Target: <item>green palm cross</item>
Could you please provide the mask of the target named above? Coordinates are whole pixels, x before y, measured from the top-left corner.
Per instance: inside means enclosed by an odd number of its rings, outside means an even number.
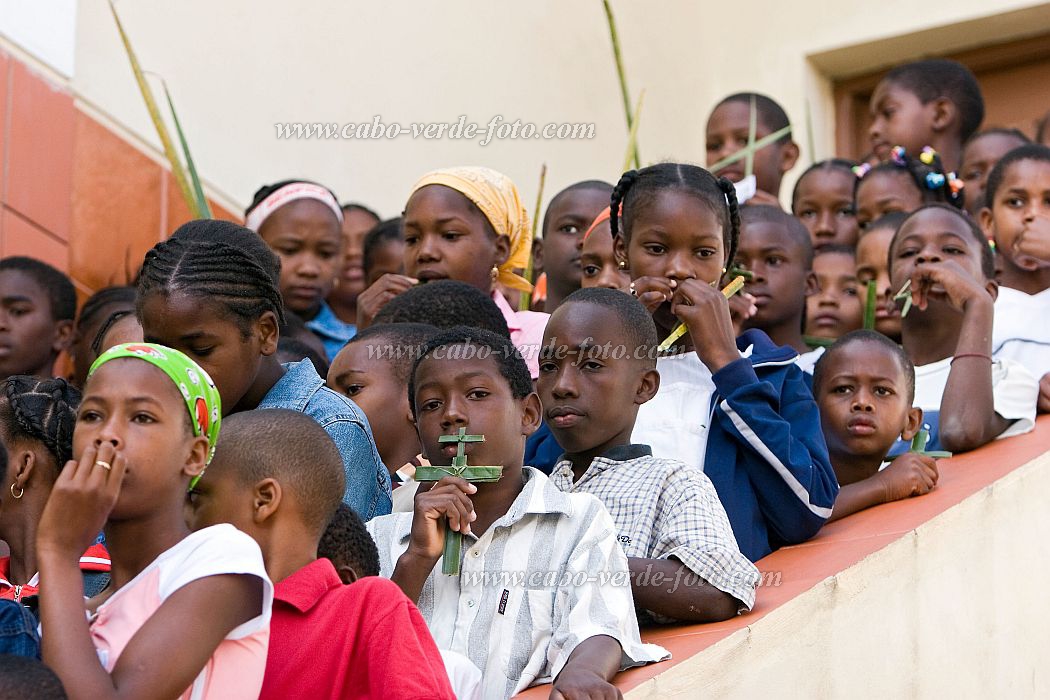
[[[466,435],[466,428],[460,428],[457,434],[440,436],[439,443],[457,443],[457,453],[449,466],[432,465],[416,467],[414,479],[419,482],[435,482],[446,476],[454,476],[462,478],[472,483],[491,483],[499,480],[502,474],[503,466],[482,466],[468,465],[464,451],[467,443],[478,443],[486,441],[484,435]],[[460,563],[462,547],[462,534],[446,528],[444,547],[442,555],[442,574],[458,576],[460,573]]]

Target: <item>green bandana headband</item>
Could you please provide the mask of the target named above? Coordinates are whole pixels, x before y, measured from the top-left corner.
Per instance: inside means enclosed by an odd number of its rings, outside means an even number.
[[[174,349],[151,343],[125,343],[106,350],[93,363],[88,374],[89,379],[100,366],[114,359],[129,357],[146,361],[162,370],[174,383],[184,398],[195,436],[207,436],[209,449],[206,465],[213,457],[221,423],[221,407],[220,396],[213,381],[205,371],[186,355]],[[191,489],[201,477],[197,475],[191,483]]]

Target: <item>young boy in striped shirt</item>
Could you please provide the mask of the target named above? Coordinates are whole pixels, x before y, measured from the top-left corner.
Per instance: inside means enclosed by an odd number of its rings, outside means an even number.
[[[724,620],[753,607],[759,571],[741,552],[715,488],[700,468],[676,460],[655,458],[649,445],[630,443],[639,407],[656,395],[661,377],[656,369],[657,330],[651,316],[636,298],[612,289],[594,288],[575,292],[553,313],[544,333],[537,386],[549,428],[565,451],[549,478],[559,489],[571,493],[590,493],[602,500],[612,515],[631,570],[634,598],[641,617],[660,622],[676,621],[707,622]]]
[[[617,692],[608,682],[619,669],[668,658],[666,650],[640,642],[626,559],[615,537],[617,531],[605,507],[593,495],[561,493],[540,471],[523,465],[525,439],[540,425],[541,409],[525,363],[509,339],[480,329],[462,327],[443,333],[427,343],[414,367],[409,386],[410,403],[425,456],[435,465],[449,466],[458,446],[438,440],[464,429],[471,435],[484,435],[484,441],[465,443],[469,465],[503,467],[497,482],[473,484],[456,476],[445,476],[428,490],[424,482],[416,496],[414,512],[378,517],[367,524],[379,548],[382,575],[391,577],[419,607],[439,647],[465,654],[482,672],[484,698],[507,698],[534,684],[553,683],[552,697],[613,696]],[[445,531],[463,533],[460,576],[450,576],[435,570],[441,560]]]

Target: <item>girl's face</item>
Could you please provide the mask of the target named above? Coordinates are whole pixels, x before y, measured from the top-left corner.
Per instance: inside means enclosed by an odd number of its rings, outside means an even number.
[[[210,303],[196,296],[177,292],[168,296],[153,294],[144,299],[142,305],[143,340],[179,350],[198,363],[214,381],[220,394],[224,415],[236,412],[238,404],[252,386],[261,365],[262,357],[276,353],[278,336],[276,320],[269,311],[250,325],[246,334],[231,314],[224,312],[217,302]]]
[[[855,176],[841,169],[822,169],[810,172],[798,183],[797,198],[793,207],[795,213],[809,231],[815,249],[831,244],[852,246],[856,243],[858,231],[857,219],[853,203]]]
[[[343,236],[340,223],[328,206],[319,201],[305,199],[291,202],[277,209],[260,227],[259,234],[267,244],[281,258],[280,286],[285,305],[294,312],[309,319],[314,315],[331,290],[343,266]]]
[[[1014,256],[1014,246],[1019,238],[1031,229],[1050,231],[1050,162],[1034,160],[1021,160],[1009,165],[993,199],[993,208],[981,210],[981,221],[986,234],[992,234],[1000,254],[1009,259],[1022,270],[1033,271],[1046,264],[1028,256]]]
[[[693,194],[675,190],[664,190],[654,194],[652,199],[633,214],[630,230],[630,241],[625,243],[623,235],[615,239],[617,258],[626,260],[632,280],[647,276],[660,277],[671,280],[696,279],[713,285],[721,278],[727,255],[721,219],[710,204]],[[665,302],[654,315],[654,319],[661,328],[672,328],[678,322],[670,311],[670,302]]]
[[[127,459],[127,466],[118,501],[110,515],[109,520],[130,519],[155,510],[157,502],[172,494],[185,492],[189,479],[202,471],[207,453],[207,438],[193,436],[185,403],[175,385],[162,370],[142,360],[131,358],[118,358],[103,365],[94,373],[86,385],[73,436],[74,458],[78,460],[87,447],[108,442]]]
[[[631,281],[630,276],[625,269],[620,268],[615,256],[610,224],[606,221],[598,225],[583,242],[581,256],[582,288],[599,287],[622,290],[627,290]]]
[[[504,263],[510,257],[509,238],[504,235],[494,235],[491,226],[479,209],[464,195],[451,188],[441,185],[426,185],[411,195],[404,212],[404,260],[405,274],[424,282],[440,279],[451,279],[467,283],[486,293],[490,293],[493,285],[492,268]]]
[[[930,209],[917,214],[901,225],[895,242],[891,248],[889,257],[891,286],[899,289],[913,274],[917,266],[922,264],[952,261],[973,278],[984,282],[985,278],[981,266],[981,257],[977,242],[963,219],[964,214],[937,209]],[[944,292],[935,284],[929,293],[931,305],[945,299]]]
[[[879,171],[864,178],[858,185],[856,191],[856,203],[857,221],[861,230],[865,229],[869,224],[887,213],[896,212],[904,212],[909,213],[922,206],[923,202],[922,193],[906,171]]]
[[[975,218],[985,205],[985,189],[988,176],[993,168],[1009,151],[1025,144],[1015,136],[993,132],[979,137],[969,142],[963,151],[962,164],[960,172],[965,189],[965,209]]]
[[[932,125],[937,116],[937,107],[934,101],[924,104],[915,93],[894,83],[883,80],[877,85],[870,102],[872,123],[869,129],[869,138],[873,151],[880,161],[887,161],[893,147],[899,145],[904,147],[908,153],[918,153],[924,146],[931,145],[935,136]]]
[[[816,292],[807,297],[806,335],[834,339],[861,327],[863,312],[862,303],[859,295],[854,256],[846,252],[826,252],[814,257],[813,268],[818,288]]]
[[[889,274],[888,261],[889,247],[895,232],[893,228],[879,227],[865,232],[859,239],[856,250],[856,274],[861,308],[866,302],[866,294],[867,284],[871,281],[875,282],[877,293],[877,302],[875,320],[875,330],[892,339],[899,341],[901,332],[901,320],[900,311],[893,299],[897,290],[892,287]]]

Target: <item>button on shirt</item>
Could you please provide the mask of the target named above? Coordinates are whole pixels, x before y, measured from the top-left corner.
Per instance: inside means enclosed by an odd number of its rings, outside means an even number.
[[[743,604],[741,612],[752,609],[760,576],[754,565],[741,553],[724,509],[709,478],[696,468],[678,461],[653,457],[649,446],[636,444],[616,447],[595,458],[580,479],[574,483],[571,461],[561,460],[552,472],[551,481],[562,491],[573,493],[589,493],[599,498],[609,511],[617,528],[618,539],[627,557],[655,559],[676,559],[711,585],[731,595]],[[655,621],[667,622],[671,619],[649,613]]]
[[[532,685],[552,682],[578,644],[591,637],[604,634],[618,640],[623,650],[621,669],[669,658],[668,652],[659,646],[641,643],[633,604],[626,558],[615,538],[615,526],[603,505],[590,494],[560,492],[540,471],[527,466],[523,471],[524,487],[506,514],[493,523],[480,538],[465,536],[460,577],[442,575],[439,561],[425,583],[417,604],[439,647],[465,654],[483,673],[483,698],[507,698]],[[398,513],[370,521],[367,526],[378,546],[382,576],[390,576],[399,557],[409,548],[412,513]]]
[[[348,398],[326,387],[309,358],[295,363],[283,364],[286,372],[258,404],[259,409],[282,408],[301,412],[313,418],[333,439],[343,459],[346,481],[343,499],[364,521],[391,512],[391,486],[389,473],[379,457],[367,419],[361,410]]]

